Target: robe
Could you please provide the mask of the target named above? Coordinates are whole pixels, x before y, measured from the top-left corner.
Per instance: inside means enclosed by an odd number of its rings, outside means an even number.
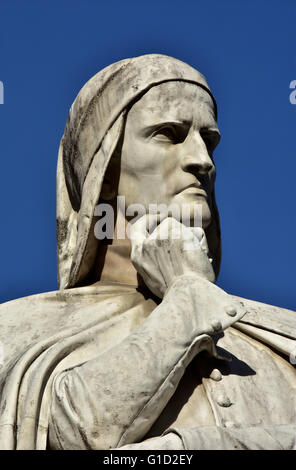
[[[87,381],[73,382],[71,374],[82,367],[87,375],[87,364],[95,358],[99,362],[101,357],[137,331],[158,305],[131,285],[99,282],[93,285],[31,296],[5,303],[0,308],[1,331],[0,336],[4,354],[0,383],[1,396],[0,411],[0,448],[5,449],[68,449],[101,449],[103,440],[98,439],[100,432],[108,433],[108,428],[95,421],[96,432],[81,431],[77,422],[93,420],[97,413],[96,397],[89,393]],[[156,405],[154,425],[143,435],[136,429],[142,425],[138,419],[133,420],[130,436],[116,443],[115,447],[163,435],[170,430],[180,435],[186,449],[237,448],[252,448],[255,442],[261,448],[294,448],[296,432],[296,372],[292,362],[296,341],[296,323],[295,312],[245,299],[229,296],[242,304],[247,312],[239,321],[234,321],[224,332],[213,336],[211,340],[218,354],[211,354],[211,346],[199,351],[182,371],[178,386],[164,409],[158,410]],[[151,357],[151,368],[157,371],[157,357]],[[71,403],[71,385],[75,391],[75,404]],[[102,408],[107,422],[110,410]],[[163,381],[162,388],[171,387]],[[135,399],[141,390],[135,390]],[[173,376],[176,371],[167,371]],[[277,441],[276,436],[285,436]]]
[[[170,81],[188,82],[203,88],[212,97],[216,119],[217,112],[215,100],[203,75],[185,63],[167,56],[152,54],[117,62],[98,73],[82,88],[70,110],[59,152],[57,179],[57,220],[59,291],[36,295],[8,302],[0,306],[0,344],[3,357],[0,379],[0,449],[101,449],[131,445],[171,432],[179,436],[185,448],[213,448],[217,445],[234,448],[241,444],[252,449],[254,435],[261,446],[291,448],[295,443],[295,369],[288,359],[295,356],[296,325],[295,312],[225,295],[226,302],[237,301],[248,311],[242,318],[227,319],[225,332],[210,336],[207,325],[188,345],[178,330],[169,332],[174,336],[171,342],[163,325],[159,323],[159,334],[154,337],[144,336],[141,328],[151,321],[157,331],[157,309],[162,307],[148,295],[129,285],[99,282],[85,287],[76,287],[86,282],[96,260],[99,244],[94,235],[94,210],[99,200],[105,173],[111,158],[123,135],[126,112],[133,103],[153,86]],[[205,231],[216,277],[219,271],[221,248],[219,216],[212,190],[212,222]],[[186,303],[182,289],[169,306],[173,318],[190,336],[192,315],[186,323]],[[118,357],[118,369],[103,370],[108,359],[132,338],[135,357],[133,371],[129,366],[127,357]],[[119,418],[125,409],[123,387],[127,383],[132,384],[129,400],[143,405],[138,414],[126,416],[123,424]],[[136,371],[141,370],[143,354],[150,366],[139,384]],[[163,359],[167,350],[176,361],[166,368]],[[97,364],[101,371],[94,388],[93,380],[97,373]],[[220,303],[212,297],[214,308],[220,310]],[[272,437],[277,432],[281,437],[279,442]],[[184,325],[176,320],[184,314]],[[117,402],[109,398],[116,395]]]

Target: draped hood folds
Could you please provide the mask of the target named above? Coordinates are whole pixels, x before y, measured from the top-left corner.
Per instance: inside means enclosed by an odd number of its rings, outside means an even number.
[[[101,188],[108,164],[123,132],[125,115],[130,105],[153,86],[170,81],[181,81],[193,83],[203,88],[212,96],[204,77],[190,66],[178,60],[162,55],[147,55],[114,63],[95,75],[81,90],[71,108],[59,151],[57,181],[58,263],[60,290],[22,298],[5,303],[0,306],[0,342],[4,355],[3,362],[0,366],[0,449],[47,449],[55,385],[63,373],[94,359],[100,362],[101,356],[124,340],[141,325],[156,307],[155,301],[145,297],[133,286],[100,282],[91,285],[79,287],[88,274],[96,257],[98,243],[93,234],[94,209],[99,200]],[[254,340],[270,346],[271,353],[276,352],[287,357],[295,352],[296,329],[295,312],[228,295],[230,303],[238,300],[248,313],[239,321],[233,320],[233,329],[240,330],[250,342]],[[209,247],[217,275],[220,262],[220,233],[218,212],[214,202],[212,221],[206,232]],[[71,428],[67,428],[66,436],[71,436]]]
[[[217,109],[215,100],[203,75],[182,61],[164,55],[152,54],[119,61],[105,68],[89,80],[81,90],[71,107],[59,151],[57,178],[57,231],[59,288],[64,289],[81,285],[93,266],[99,243],[95,238],[93,229],[94,223],[94,209],[98,203],[101,189],[108,164],[123,132],[125,115],[128,107],[151,88],[165,82],[176,81],[193,83],[207,91],[213,100],[217,117]],[[213,266],[217,277],[219,269],[221,254],[221,243],[219,219],[215,198],[213,193],[213,216],[212,221],[206,232],[210,252],[213,259]]]

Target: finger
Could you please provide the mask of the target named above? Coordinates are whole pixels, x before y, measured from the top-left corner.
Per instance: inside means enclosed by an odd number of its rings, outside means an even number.
[[[155,230],[156,229],[161,225],[163,221],[167,219],[171,219],[171,217],[165,212],[159,212],[155,214],[149,214],[148,217],[148,224],[147,229],[151,235]]]
[[[165,219],[161,221],[158,225],[156,225],[150,236],[151,239],[158,239],[165,240],[169,238],[169,232],[171,225],[171,218],[166,217]]]
[[[193,227],[192,230],[195,236],[197,236],[198,239],[200,244],[200,248],[208,255],[209,254],[209,250],[206,236],[204,230],[200,227]]]
[[[147,216],[146,214],[141,217],[135,221],[132,221],[128,223],[126,230],[127,235],[130,240],[134,242],[139,242],[139,243],[148,238],[149,234],[147,230]]]
[[[207,240],[205,233],[204,233],[202,238],[200,242],[201,248],[207,255],[209,254],[209,250]]]
[[[173,217],[165,217],[162,221],[154,230],[150,237],[154,239],[158,238],[162,240],[175,239],[179,239],[183,238],[183,232],[187,228]]]
[[[205,235],[204,230],[200,227],[190,227],[190,228],[192,231],[194,235],[198,240],[200,243],[202,240],[204,236],[205,238]]]

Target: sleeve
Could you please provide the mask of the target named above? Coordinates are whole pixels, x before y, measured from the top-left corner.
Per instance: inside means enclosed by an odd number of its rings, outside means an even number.
[[[59,374],[53,382],[51,414],[49,425],[49,446],[54,449],[104,449],[117,448],[143,440],[149,430],[173,395],[186,368],[194,357],[202,351],[207,351],[210,355],[218,357],[213,340],[210,335],[227,327],[236,320],[224,310],[229,304],[229,296],[216,286],[193,275],[186,275],[177,279],[162,302],[137,329],[120,343],[98,356],[80,365]],[[237,319],[244,315],[244,310],[237,304]]]
[[[233,429],[228,429],[214,426],[186,429],[182,429],[172,428],[168,429],[164,435],[174,433],[178,435],[182,441],[185,450],[296,450],[296,424],[287,424],[289,425],[269,426],[258,426]]]

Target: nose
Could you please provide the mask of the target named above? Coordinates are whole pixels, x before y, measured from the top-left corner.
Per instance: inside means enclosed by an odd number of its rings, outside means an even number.
[[[187,135],[186,140],[182,142],[181,159],[181,166],[184,172],[189,172],[195,174],[204,175],[209,173],[214,167],[213,161],[210,157],[205,143],[199,132],[200,131],[192,131]]]

